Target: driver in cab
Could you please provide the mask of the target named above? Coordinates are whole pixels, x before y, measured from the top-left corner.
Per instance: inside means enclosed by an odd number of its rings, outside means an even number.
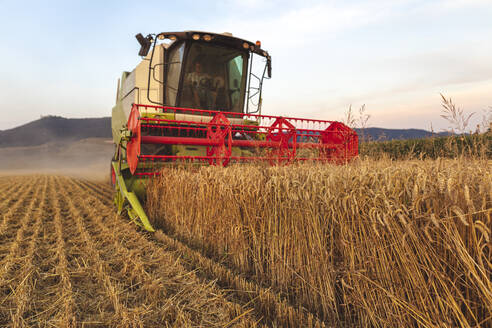
[[[186,78],[187,84],[191,87],[192,95],[193,106],[196,108],[212,110],[216,110],[217,90],[224,87],[224,83],[222,79],[218,77],[214,78],[208,74],[203,72],[202,65],[200,61],[196,60],[193,65],[193,71],[187,74]]]

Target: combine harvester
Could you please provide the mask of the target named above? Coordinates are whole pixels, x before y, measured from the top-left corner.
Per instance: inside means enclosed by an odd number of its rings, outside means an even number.
[[[112,132],[115,145],[115,152],[111,165],[111,176],[115,191],[115,203],[119,212],[126,209],[130,218],[148,231],[154,231],[141,204],[145,197],[145,191],[149,178],[160,174],[162,166],[180,162],[225,166],[232,163],[265,162],[275,165],[304,161],[313,161],[345,163],[358,155],[358,137],[354,131],[340,122],[274,116],[261,114],[263,80],[271,77],[271,56],[262,49],[259,40],[255,43],[234,37],[229,33],[218,34],[192,31],[151,34],[145,37],[138,33],[136,37],[141,46],[139,54],[143,59],[132,72],[124,72],[118,83],[116,103],[112,110]]]

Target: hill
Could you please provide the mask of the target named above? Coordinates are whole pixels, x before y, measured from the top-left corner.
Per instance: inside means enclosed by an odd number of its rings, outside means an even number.
[[[361,139],[366,140],[378,141],[379,140],[396,140],[415,139],[419,139],[426,138],[432,136],[448,136],[452,134],[449,132],[442,132],[434,133],[426,130],[420,129],[389,129],[370,127],[372,128],[359,129],[355,129]]]
[[[57,116],[47,116],[40,119],[12,129],[0,131],[0,148],[9,147],[16,147],[37,146],[52,142],[60,142],[75,141],[90,138],[111,138],[111,117],[95,118],[82,118],[84,119],[65,118]]]

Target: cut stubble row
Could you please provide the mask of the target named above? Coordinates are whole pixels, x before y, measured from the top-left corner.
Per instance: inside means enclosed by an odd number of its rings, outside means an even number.
[[[2,215],[0,222],[0,271],[0,327],[173,327],[224,326],[249,327],[257,325],[251,310],[236,302],[229,300],[226,292],[217,287],[214,280],[203,281],[199,279],[193,271],[184,268],[178,254],[164,249],[152,241],[132,224],[115,214],[111,201],[112,191],[107,185],[95,182],[64,177],[63,176],[0,177],[0,186],[5,187],[7,191],[0,200]]]

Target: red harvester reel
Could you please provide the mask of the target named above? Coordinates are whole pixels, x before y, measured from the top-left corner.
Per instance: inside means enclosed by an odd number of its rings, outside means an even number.
[[[331,162],[339,164],[346,163],[358,156],[358,137],[355,131],[340,122],[330,121],[227,112],[134,104],[128,122],[128,130],[132,133],[127,145],[127,161],[133,175],[149,176],[158,174],[158,170],[141,170],[140,167],[155,167],[151,165],[139,165],[139,163],[147,163],[184,161],[226,166],[230,163],[266,161],[272,164],[285,164],[301,161]],[[142,152],[141,144],[158,145],[161,150],[149,153]],[[171,151],[173,145],[182,145],[195,151],[176,153]],[[141,112],[158,114],[141,116]],[[197,149],[202,149],[201,155],[196,155]]]

